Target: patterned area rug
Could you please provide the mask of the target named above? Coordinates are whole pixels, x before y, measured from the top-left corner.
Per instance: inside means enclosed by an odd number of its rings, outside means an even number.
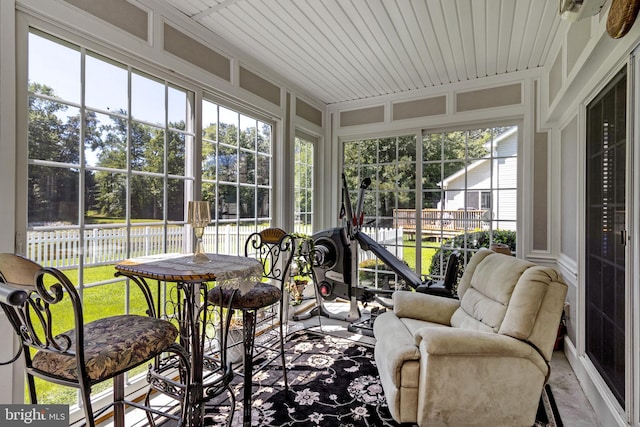
[[[389,426],[398,427],[389,414],[373,357],[373,347],[350,340],[306,331],[299,331],[290,336],[287,345],[287,369],[290,391],[288,400],[283,388],[281,372],[278,361],[272,363],[270,369],[257,373],[254,378],[251,426]],[[547,386],[540,405],[535,426],[545,427],[561,426],[551,391]],[[225,425],[228,415],[228,406],[213,406],[207,412],[207,425]],[[234,380],[234,391],[237,403],[232,426],[241,425],[242,390],[240,377]]]

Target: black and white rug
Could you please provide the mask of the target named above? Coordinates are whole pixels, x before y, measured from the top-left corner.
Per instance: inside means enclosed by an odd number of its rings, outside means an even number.
[[[257,373],[254,377],[252,408],[252,426],[326,426],[330,427],[343,426],[399,426],[390,416],[375,365],[372,347],[348,339],[306,331],[298,331],[291,335],[286,345],[287,369],[290,390],[288,400],[283,388],[282,375],[279,359],[272,363],[270,368]],[[535,427],[562,426],[548,385],[541,399]],[[206,425],[226,425],[230,409],[224,405],[211,407],[206,418]],[[235,378],[233,388],[237,403],[232,426],[242,425],[242,395],[241,378]]]

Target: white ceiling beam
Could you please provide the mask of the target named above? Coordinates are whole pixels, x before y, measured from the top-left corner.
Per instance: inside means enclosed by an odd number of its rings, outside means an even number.
[[[215,5],[203,10],[202,11],[191,16],[196,22],[207,16],[209,16],[217,12],[238,2],[242,0],[225,0]]]
[[[487,76],[487,42],[486,19],[486,9],[483,2],[478,2],[476,1],[471,3],[471,11],[473,19],[472,35],[473,39],[473,48],[476,61],[476,77],[480,78]]]
[[[273,30],[263,28],[259,23],[249,19],[252,25],[248,25],[243,28],[239,27],[238,14],[230,9],[225,9],[223,12],[215,15],[215,26],[221,29],[225,29],[225,32],[229,34],[237,34],[236,39],[236,43],[240,43],[246,51],[254,53],[258,59],[274,69],[286,68],[290,70],[305,70],[313,67],[305,59],[300,56],[287,56],[282,54],[271,40],[276,38],[269,32]],[[300,75],[300,81],[303,87],[308,87],[311,93],[323,93],[321,99],[331,99],[342,89],[336,85],[334,80],[322,84],[320,80],[314,80],[312,76]],[[259,56],[255,54],[256,46],[260,52]],[[267,38],[266,34],[274,38],[272,39]],[[242,19],[248,19],[246,16]]]
[[[386,2],[384,3],[380,0],[374,0],[370,5],[378,21],[383,29],[385,29],[386,37],[392,47],[393,51],[400,62],[403,66],[405,72],[410,81],[409,89],[415,89],[424,87],[424,80],[414,60],[417,54],[411,35],[407,32],[407,27],[402,14],[398,8],[397,3],[393,2]]]
[[[317,28],[318,33],[324,36],[333,49],[334,58],[327,58],[343,65],[349,76],[349,81],[357,81],[363,85],[363,93],[380,90],[380,86],[387,86],[387,91],[392,90],[386,83],[359,48],[360,42],[355,42],[351,39],[353,32],[347,33],[347,29],[353,30],[352,26],[347,26],[335,19],[332,11],[333,7],[329,7],[324,2],[296,2],[296,6],[309,22]]]
[[[447,72],[447,83],[456,82],[461,81],[458,71],[456,67],[455,56],[448,33],[447,25],[442,7],[441,1],[428,1],[429,9],[429,13],[431,18],[431,22],[437,43],[442,54],[443,62]],[[446,2],[450,2],[450,0],[443,0]]]
[[[307,59],[308,63],[316,65],[306,71],[314,78],[321,79],[325,76],[315,73],[328,73],[336,78],[336,86],[343,88],[345,94],[350,94],[351,97],[358,98],[369,92],[362,80],[355,76],[360,72],[347,64],[347,60],[341,58],[335,47],[329,42],[328,35],[323,32],[318,31],[316,25],[318,19],[311,20],[306,16],[293,4],[284,7],[277,1],[265,2],[269,7],[264,9],[262,13],[269,17],[281,31],[283,41],[279,42],[282,50],[289,56],[300,56]],[[299,35],[297,37],[290,37],[291,33]],[[334,64],[329,69],[328,64]]]
[[[486,0],[486,15],[485,25],[487,38],[486,39],[487,54],[486,57],[486,72],[487,76],[492,76],[498,74],[498,68],[497,66],[499,55],[500,24],[499,18],[501,15],[501,0]]]
[[[441,2],[445,22],[446,32],[452,52],[452,56],[454,60],[457,73],[458,81],[468,80],[475,77],[469,75],[465,52],[465,47],[462,38],[462,26],[471,24],[471,15],[464,16],[458,9],[458,1],[454,2],[445,0]],[[464,0],[460,3],[465,4]]]
[[[357,30],[362,35],[363,43],[363,48],[369,51],[375,60],[388,76],[387,80],[392,88],[393,93],[400,91],[398,87],[404,87],[405,83],[397,69],[389,60],[388,56],[383,52],[383,48],[375,34],[382,32],[375,19],[371,22],[367,21],[365,17],[371,18],[371,14],[367,7],[356,7],[352,0],[343,0],[339,3]],[[361,9],[366,9],[368,10],[361,14]],[[358,2],[358,6],[363,6],[361,2]]]
[[[449,76],[445,65],[442,51],[437,42],[437,38],[432,24],[430,15],[427,4],[424,0],[412,0],[412,4],[419,21],[423,42],[427,48],[429,57],[431,61],[431,65],[435,70],[437,77],[438,78],[433,80],[436,86],[449,83]]]
[[[399,45],[395,30],[390,23],[386,12],[378,0],[371,2],[358,2],[358,11],[364,23],[369,26],[371,35],[379,47],[377,54],[382,56],[384,61],[388,64],[389,71],[392,72],[397,83],[397,92],[405,91],[415,87],[408,68],[405,68],[405,64],[399,56],[403,53]],[[360,30],[365,30],[361,26]]]
[[[537,66],[531,64],[530,59],[532,56],[536,42],[541,36],[539,29],[544,8],[536,7],[535,2],[525,1],[529,6],[527,13],[524,30],[525,34],[523,40],[517,66],[517,70],[523,70]]]
[[[510,42],[510,46],[507,51],[507,72],[513,72],[517,70],[519,61],[522,54],[530,54],[522,52],[525,35],[527,32],[527,26],[529,21],[529,17],[528,15],[531,3],[529,0],[518,0],[515,5],[513,20],[512,36]]]
[[[437,73],[434,69],[433,64],[434,62],[428,50],[427,44],[424,38],[419,22],[420,16],[415,9],[412,3],[402,3],[403,7],[400,10],[413,44],[413,49],[415,50],[414,57],[412,58],[421,77],[425,87],[435,86],[439,84]]]
[[[498,24],[500,31],[498,42],[498,51],[496,67],[498,74],[502,74],[507,72],[508,59],[511,42],[514,36],[514,32],[518,32],[520,30],[514,27],[515,1],[511,0],[503,0],[501,5]]]
[[[471,0],[459,0],[457,3],[457,8],[459,27],[462,44],[462,50],[461,54],[463,55],[466,69],[467,79],[474,79],[478,77],[477,58],[478,53],[475,48],[474,37],[475,19],[471,4]]]

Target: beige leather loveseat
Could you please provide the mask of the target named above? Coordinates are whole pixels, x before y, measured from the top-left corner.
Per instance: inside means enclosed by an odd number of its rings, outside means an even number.
[[[555,270],[484,249],[476,253],[469,261],[458,288],[459,300],[407,291],[393,293],[394,310],[379,315],[374,324],[374,333],[376,338],[375,359],[391,414],[397,422],[416,423],[420,426],[533,426],[541,392],[550,372],[549,362],[551,358],[567,290],[567,286]]]

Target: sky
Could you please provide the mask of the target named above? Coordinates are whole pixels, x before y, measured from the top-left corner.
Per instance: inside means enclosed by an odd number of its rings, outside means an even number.
[[[34,33],[29,33],[29,83],[36,82],[51,87],[56,96],[71,104],[81,106],[81,97],[82,57],[80,48],[61,41],[53,41]],[[127,66],[91,52],[87,51],[85,62],[85,106],[98,111],[97,118],[102,123],[108,123],[110,119],[107,113],[116,113],[127,109],[127,103],[129,87]],[[131,113],[135,119],[163,127],[165,122],[165,85],[163,81],[137,70],[131,70]],[[216,123],[219,115],[220,122],[239,125],[241,129],[257,126],[255,119],[240,115],[234,111],[220,107],[211,102],[202,102],[203,128],[212,123]],[[186,90],[168,86],[167,118],[170,124],[187,120],[187,99]],[[68,116],[78,116],[79,110],[75,107],[71,107],[56,114],[62,121],[66,121]],[[95,166],[98,153],[85,150],[86,164]]]
[[[56,96],[70,103],[81,105],[81,54],[77,47],[67,47],[30,32],[29,39],[29,83],[37,82],[52,87]],[[85,105],[106,112],[116,112],[127,110],[128,88],[128,73],[126,68],[106,58],[88,54],[85,63]],[[163,126],[165,121],[165,93],[163,81],[153,80],[142,74],[133,72],[131,76],[131,114],[137,119]],[[170,122],[186,121],[186,94],[182,91],[169,87],[168,118]],[[68,116],[76,116],[80,110],[70,106],[66,111],[62,111],[57,114],[61,120],[66,121]],[[97,153],[86,150],[87,164],[96,165]],[[108,116],[99,114],[98,119],[102,121],[109,120]]]

